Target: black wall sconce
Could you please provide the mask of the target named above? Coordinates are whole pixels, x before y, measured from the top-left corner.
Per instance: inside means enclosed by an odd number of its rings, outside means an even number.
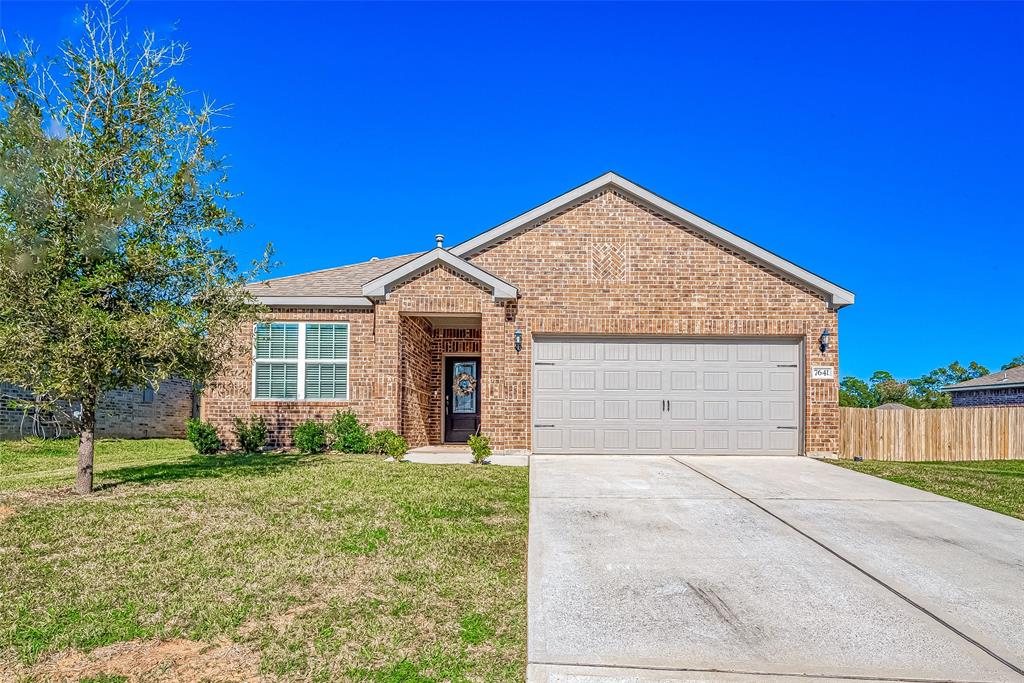
[[[523,335],[521,329],[515,329],[514,334],[514,346],[516,353],[521,352],[522,348]]]
[[[826,352],[828,350],[830,333],[828,329],[824,329],[819,338],[819,347],[822,352]]]

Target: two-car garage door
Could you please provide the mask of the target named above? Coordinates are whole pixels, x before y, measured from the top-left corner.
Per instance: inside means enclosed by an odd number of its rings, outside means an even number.
[[[761,340],[587,339],[553,338],[534,341],[533,412],[533,452],[538,453],[740,454],[744,453],[795,454],[799,453],[801,412],[801,355],[799,342],[787,340]]]

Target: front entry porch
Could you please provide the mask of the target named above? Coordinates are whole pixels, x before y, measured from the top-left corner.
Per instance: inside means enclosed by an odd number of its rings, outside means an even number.
[[[471,435],[479,432],[481,409],[481,383],[486,381],[486,369],[481,366],[481,318],[479,314],[402,314],[400,318],[399,350],[400,368],[400,382],[399,431],[413,448],[451,444],[464,444]]]

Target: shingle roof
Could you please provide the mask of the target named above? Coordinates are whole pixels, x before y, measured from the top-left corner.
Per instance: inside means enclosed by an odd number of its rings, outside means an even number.
[[[969,380],[943,388],[943,390],[950,391],[956,391],[969,389],[996,388],[1009,386],[1024,385],[1024,365],[1006,370],[1001,370],[984,376]]]
[[[908,406],[904,404],[892,402],[880,405],[875,408],[877,410],[914,410],[913,406]]]
[[[380,276],[420,256],[423,252],[378,259],[360,263],[251,283],[246,288],[258,296],[328,296],[339,297],[344,296],[361,297],[363,284]]]

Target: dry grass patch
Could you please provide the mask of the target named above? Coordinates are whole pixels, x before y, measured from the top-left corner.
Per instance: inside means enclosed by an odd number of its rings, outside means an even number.
[[[182,442],[167,442],[175,447],[160,460],[102,471],[97,478],[103,490],[83,500],[46,487],[0,494],[0,504],[16,504],[18,513],[0,526],[0,556],[8,567],[0,577],[0,660],[36,671],[39,666],[99,666],[95,658],[141,656],[147,647],[168,661],[169,677],[194,658],[199,667],[210,651],[232,666],[255,662],[264,680],[469,681],[523,680],[525,661],[525,565],[527,505],[527,469],[396,464],[369,457],[287,455],[194,457]],[[175,643],[184,655],[175,659],[165,643]],[[112,665],[99,673],[126,676]],[[47,486],[51,479],[42,477],[35,486]]]

